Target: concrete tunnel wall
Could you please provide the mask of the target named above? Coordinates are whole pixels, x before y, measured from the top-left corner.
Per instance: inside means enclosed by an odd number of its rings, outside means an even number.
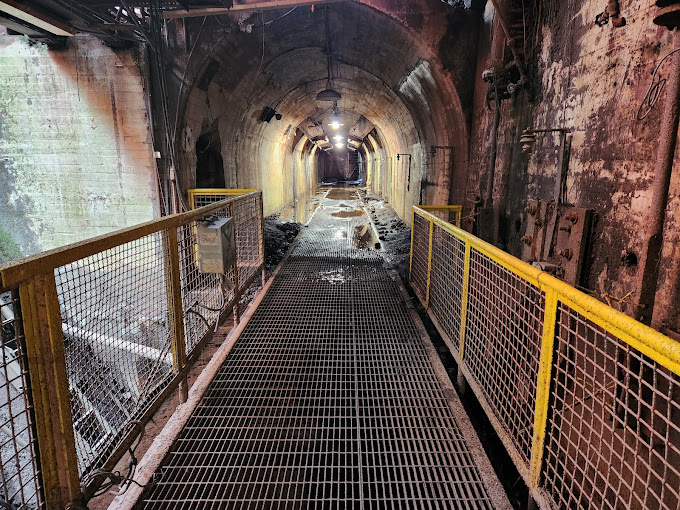
[[[159,217],[158,192],[146,97],[145,61],[136,49],[114,51],[92,36],[73,37],[64,51],[53,51],[22,36],[0,35],[0,263],[61,246]]]
[[[260,187],[264,190],[265,214],[277,212],[318,183],[318,151],[307,150],[303,155],[312,171],[296,174],[294,189],[292,171],[303,165],[293,165],[288,156],[312,143],[299,145],[304,123],[308,117],[326,124],[330,120],[329,103],[315,101],[315,95],[326,87],[324,11],[307,7],[250,16],[241,20],[188,19],[175,29],[183,29],[187,39],[175,43],[172,52],[177,69],[172,75],[183,79],[174,86],[180,100],[177,105],[180,168],[183,186],[190,189],[195,181],[195,140],[205,132],[219,132],[227,187]],[[357,2],[329,5],[328,10],[334,57],[334,86],[343,96],[338,106],[348,129],[362,116],[374,125],[373,143],[365,139],[366,178],[371,187],[385,196],[401,217],[410,223],[412,205],[420,202],[435,203],[462,202],[467,171],[467,122],[454,81],[432,46],[444,37],[437,32],[441,22],[426,30],[420,25],[416,31],[403,20]],[[440,165],[429,154],[431,145],[451,147],[454,164]],[[266,105],[283,115],[281,121],[260,122],[258,117]],[[447,5],[437,6],[438,13],[446,15]]]

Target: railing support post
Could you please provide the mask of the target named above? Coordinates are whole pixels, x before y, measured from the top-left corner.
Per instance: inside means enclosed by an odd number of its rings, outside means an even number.
[[[73,507],[83,506],[84,502],[80,486],[77,456],[68,382],[61,317],[54,272],[37,275],[19,286],[21,310],[30,377],[39,455],[46,508],[64,508],[69,504]]]
[[[168,280],[169,289],[168,290],[169,302],[170,322],[172,329],[172,338],[173,368],[178,374],[186,365],[186,346],[184,324],[184,313],[181,292],[178,234],[178,229],[174,227],[168,229],[168,239],[169,269],[170,277]],[[179,385],[181,402],[186,402],[188,398],[188,384],[186,374],[182,378]]]
[[[463,276],[461,303],[461,317],[459,339],[459,366],[456,383],[461,394],[465,393],[466,386],[466,382],[460,367],[464,364],[464,353],[466,326],[467,312],[469,297],[470,270],[471,262],[471,245],[467,240],[465,243]]]
[[[428,260],[427,279],[426,290],[425,303],[424,305],[426,310],[429,309],[429,303],[431,280],[432,257],[433,247],[433,236],[434,222],[430,221],[429,224],[429,233],[428,256]]]
[[[260,190],[257,200],[259,201],[260,229],[259,235],[258,237],[260,261],[261,261],[262,281],[262,287],[264,288],[266,281],[266,257],[265,253],[264,220],[263,198],[263,194]]]
[[[547,289],[545,299],[545,309],[539,365],[537,380],[536,397],[532,446],[530,464],[530,492],[538,489],[541,474],[547,425],[549,400],[557,319],[558,296],[555,290]]]
[[[233,266],[234,278],[234,299],[233,314],[234,326],[240,322],[240,316],[239,303],[241,295],[238,271],[238,251],[236,245],[236,241],[238,237],[237,227],[235,215],[235,207],[234,202],[230,202],[230,213],[234,226],[234,236],[235,240],[234,247],[234,262]]]

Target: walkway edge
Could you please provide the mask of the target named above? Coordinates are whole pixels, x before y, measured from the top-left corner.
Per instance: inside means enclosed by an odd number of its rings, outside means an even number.
[[[116,497],[109,506],[108,510],[132,510],[142,496],[145,489],[145,485],[149,483],[172,447],[211,383],[270,288],[283,263],[287,259],[287,255],[277,267],[261,291],[256,297],[243,315],[238,325],[230,331],[222,344],[202,371],[190,389],[186,403],[179,405],[171,417],[142,458],[139,463],[133,478],[139,485],[133,483],[124,494]]]
[[[389,274],[393,274],[402,297],[406,303],[409,312],[417,329],[436,375],[440,383],[453,414],[481,476],[483,483],[496,510],[512,510],[512,506],[504,489],[479,439],[459,397],[420,317],[414,306],[403,282],[397,271],[393,269],[388,269]]]

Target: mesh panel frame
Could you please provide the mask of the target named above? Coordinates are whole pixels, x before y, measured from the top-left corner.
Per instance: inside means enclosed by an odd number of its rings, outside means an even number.
[[[248,196],[234,203],[235,230],[237,250],[239,288],[246,291],[246,282],[257,273],[262,263],[262,247],[264,242],[260,226],[260,196]]]
[[[528,469],[532,447],[537,380],[545,301],[545,294],[536,287],[472,247],[470,261],[469,293],[463,357],[466,367],[483,393],[486,400],[508,435]]]
[[[453,343],[457,352],[460,342],[460,336],[465,256],[465,243],[435,223],[433,233],[433,241],[429,308],[441,327]]]
[[[460,225],[461,217],[461,211],[457,209],[453,210],[438,210],[428,210],[429,213],[436,217],[453,225]]]
[[[99,465],[113,450],[131,421],[137,419],[155,401],[155,396],[167,386],[173,376],[171,336],[173,332],[169,320],[168,234],[166,229],[55,269],[55,274],[64,332],[66,363],[78,458],[78,470],[81,475]]]
[[[412,287],[422,301],[426,299],[427,287],[428,259],[429,245],[429,230],[430,222],[424,218],[416,214],[413,223],[413,234],[412,257],[410,276],[410,282]]]
[[[2,318],[0,373],[0,498],[17,510],[45,508],[38,462],[38,448],[35,431],[35,421],[31,399],[27,357],[22,322],[21,308],[18,293],[15,289],[9,292],[0,292],[0,318]]]
[[[195,194],[193,197],[193,209],[195,209],[215,203],[226,199],[230,197],[226,194]]]
[[[565,304],[560,302],[553,367],[554,377],[551,388],[551,404],[546,437],[546,450],[542,473],[542,486],[555,508],[591,508],[595,509],[648,508],[675,510],[680,507],[680,378]]]

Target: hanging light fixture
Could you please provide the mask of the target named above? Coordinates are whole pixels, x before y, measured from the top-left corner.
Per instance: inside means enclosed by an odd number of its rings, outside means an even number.
[[[327,63],[327,80],[326,89],[318,93],[315,100],[321,101],[338,102],[342,97],[340,93],[333,89],[332,70],[332,53],[330,47],[330,39],[327,6],[324,6],[325,26],[326,47]]]
[[[337,102],[334,102],[333,111],[333,116],[331,121],[329,125],[334,129],[338,129],[342,126],[344,125],[341,121],[339,110],[337,104]]]

